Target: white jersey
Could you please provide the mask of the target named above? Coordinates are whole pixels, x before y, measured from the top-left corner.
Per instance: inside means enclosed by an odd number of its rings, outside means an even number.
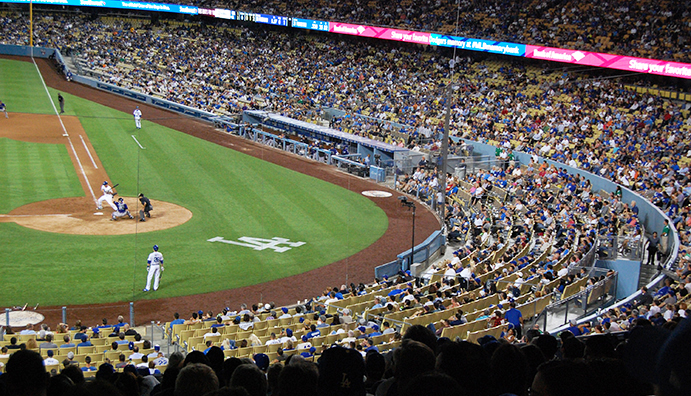
[[[140,109],[135,109],[133,112],[134,118],[136,119],[140,119],[142,115],[142,113]]]
[[[101,189],[104,195],[107,194],[108,194],[112,195],[113,193],[112,189],[110,185],[103,185],[102,184]]]
[[[163,257],[161,253],[157,251],[153,251],[148,257],[147,262],[148,263],[152,265],[161,265],[163,262]]]

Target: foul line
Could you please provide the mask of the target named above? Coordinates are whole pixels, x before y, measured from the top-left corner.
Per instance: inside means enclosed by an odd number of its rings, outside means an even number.
[[[33,55],[33,48],[32,46],[31,58],[43,85],[44,89],[53,108],[55,113],[57,116],[63,130],[63,136],[67,137],[70,146],[84,178],[87,186],[92,196],[93,202],[97,202],[94,192],[91,186],[88,178],[78,156],[63,122],[50,96],[50,94],[36,62]]]
[[[82,136],[83,135],[79,135],[80,138],[89,157],[95,169],[98,169],[98,167],[95,162]]]
[[[72,215],[70,214],[46,214],[26,215],[18,215],[4,214],[0,214],[0,217],[4,218],[25,217],[69,217]]]
[[[142,146],[134,135],[131,135],[131,136],[140,148],[141,149],[146,149],[143,147]]]

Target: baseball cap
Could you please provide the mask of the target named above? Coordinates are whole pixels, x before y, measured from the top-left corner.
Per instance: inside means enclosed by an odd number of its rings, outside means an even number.
[[[67,357],[69,359],[73,359],[74,357],[74,353],[72,352],[68,352]]]
[[[264,371],[268,368],[269,364],[270,363],[269,358],[266,354],[262,353],[259,353],[254,355],[254,360],[257,366],[260,370]]]

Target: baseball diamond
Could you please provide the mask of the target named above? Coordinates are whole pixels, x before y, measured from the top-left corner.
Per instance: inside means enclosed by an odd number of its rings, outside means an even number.
[[[250,300],[269,300],[284,304],[310,294],[320,294],[323,285],[371,280],[374,266],[390,261],[410,246],[410,214],[400,207],[395,197],[363,197],[360,192],[382,188],[371,182],[343,173],[333,168],[225,134],[203,123],[63,80],[46,60],[36,60],[54,101],[58,90],[69,104],[61,118],[73,144],[66,143],[53,111],[34,94],[35,101],[22,106],[19,94],[2,98],[13,105],[9,120],[22,126],[16,130],[3,129],[0,142],[23,140],[29,152],[48,143],[59,148],[60,171],[66,175],[52,189],[30,190],[40,172],[22,174],[21,184],[24,196],[13,197],[0,218],[0,227],[11,242],[0,249],[0,260],[9,264],[3,269],[16,275],[27,258],[35,264],[31,276],[33,287],[8,288],[3,298],[17,304],[76,304],[81,319],[122,311],[127,301],[133,301],[139,320],[163,320],[167,307],[195,309],[205,301],[223,301],[227,306]],[[146,222],[126,218],[108,222],[112,210],[102,210],[103,216],[94,215],[102,181],[112,183],[133,214],[139,213],[138,194],[143,190],[154,208]],[[146,275],[145,258],[154,242],[166,247],[166,278],[157,292],[141,292]],[[228,241],[248,237],[256,241],[280,238],[305,244],[279,254],[272,248],[259,250],[226,243],[210,243],[206,240],[219,236]],[[28,80],[32,79],[30,59],[3,57],[0,85],[9,84],[7,73],[15,69]],[[420,243],[440,226],[436,216],[423,210],[416,220],[416,243]],[[138,104],[146,116],[139,130],[132,125],[132,111]],[[23,81],[23,90],[42,90],[37,81]],[[47,320],[59,320],[59,309],[44,309]],[[10,155],[10,149],[0,144],[0,152]],[[30,163],[36,155],[16,159]],[[41,170],[45,165],[31,164],[33,170]],[[34,281],[38,279],[51,279],[50,284]],[[110,260],[99,262],[104,253]]]

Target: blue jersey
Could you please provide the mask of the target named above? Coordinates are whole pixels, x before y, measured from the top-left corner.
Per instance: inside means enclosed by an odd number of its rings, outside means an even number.
[[[123,213],[127,212],[128,208],[127,204],[126,204],[123,202],[118,201],[115,204],[119,213]]]

